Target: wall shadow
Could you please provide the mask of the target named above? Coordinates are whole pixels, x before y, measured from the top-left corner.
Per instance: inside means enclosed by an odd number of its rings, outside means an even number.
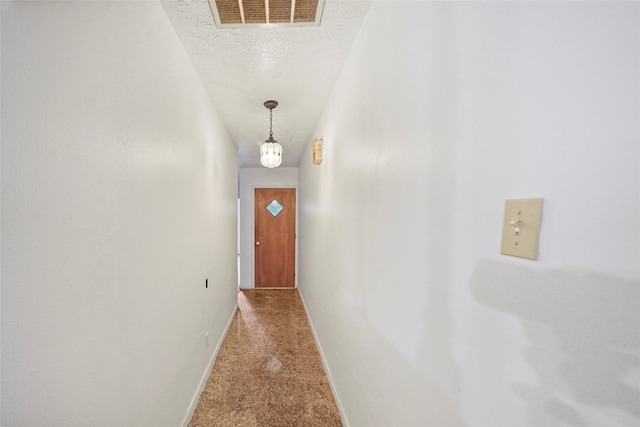
[[[512,388],[514,393],[526,402],[528,407],[528,426],[572,425],[576,426],[606,423],[610,425],[640,425],[640,391],[638,383],[640,364],[640,282],[625,280],[592,272],[561,270],[540,272],[505,263],[486,261],[478,265],[472,278],[471,288],[476,299],[484,305],[519,317],[528,343],[524,353],[525,360],[538,375],[537,385],[517,381]]]

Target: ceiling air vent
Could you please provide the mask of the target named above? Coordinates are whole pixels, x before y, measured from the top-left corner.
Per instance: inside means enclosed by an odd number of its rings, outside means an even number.
[[[208,0],[217,28],[245,28],[265,26],[315,26],[319,25],[325,0]]]

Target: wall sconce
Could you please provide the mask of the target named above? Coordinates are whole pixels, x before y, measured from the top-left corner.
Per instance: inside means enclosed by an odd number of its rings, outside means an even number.
[[[323,139],[315,139],[313,143],[312,144],[312,154],[313,164],[316,165],[320,165],[322,162],[323,158],[322,154],[323,144]]]

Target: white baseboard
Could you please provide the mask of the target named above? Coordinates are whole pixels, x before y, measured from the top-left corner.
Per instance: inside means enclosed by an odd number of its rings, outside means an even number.
[[[331,374],[331,372],[326,361],[324,354],[313,324],[312,320],[301,292],[298,292],[302,301],[304,309],[306,313],[314,339],[317,348],[319,352],[322,363],[335,401],[342,421],[343,427],[350,427],[346,414],[339,395]]]
[[[204,372],[199,385],[192,399],[186,414],[181,425],[183,427],[187,427],[190,422],[199,401],[202,392],[210,375],[212,369],[223,342],[231,325],[236,313],[238,309],[238,304],[236,303],[222,335],[221,336],[212,355],[207,367]]]

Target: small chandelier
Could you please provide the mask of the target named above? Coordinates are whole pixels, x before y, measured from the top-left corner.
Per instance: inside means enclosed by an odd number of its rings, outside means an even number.
[[[265,107],[270,110],[270,132],[269,137],[260,148],[260,161],[263,166],[269,168],[274,168],[280,166],[282,159],[282,146],[273,138],[272,123],[272,110],[278,106],[278,101],[270,100],[263,103]]]

